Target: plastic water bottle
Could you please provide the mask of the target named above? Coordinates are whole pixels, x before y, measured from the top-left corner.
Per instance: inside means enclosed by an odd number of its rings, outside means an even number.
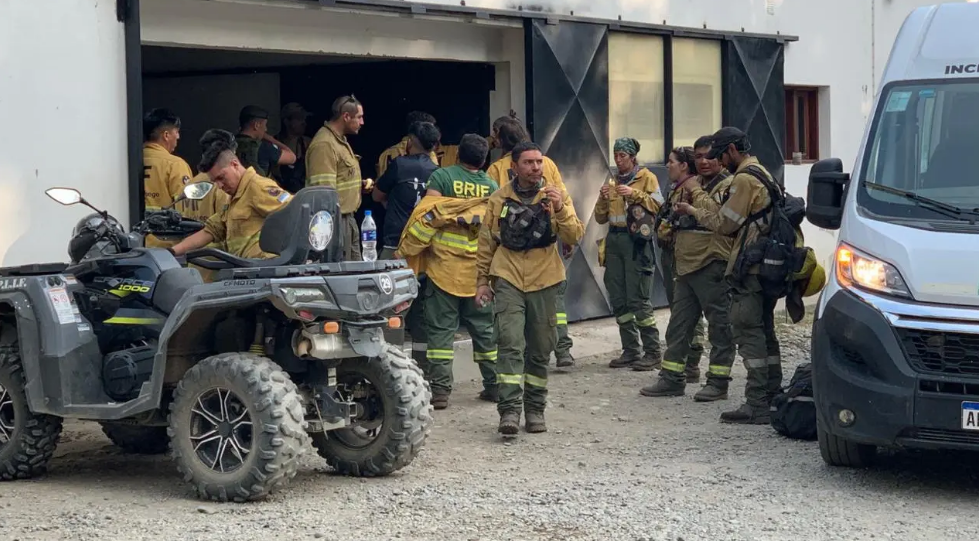
[[[375,223],[370,210],[366,210],[364,219],[361,225],[361,244],[363,261],[376,261],[377,257],[376,244],[376,238],[377,232]]]

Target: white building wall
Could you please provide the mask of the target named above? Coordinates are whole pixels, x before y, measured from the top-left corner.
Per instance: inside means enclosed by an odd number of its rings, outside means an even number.
[[[128,222],[125,67],[122,24],[116,21],[116,2],[83,0],[44,0],[43,10],[36,2],[20,0],[0,0],[0,117],[4,125],[0,133],[0,264],[9,265],[67,260],[67,245],[73,225],[90,211],[82,206],[62,207],[44,195],[44,189],[56,186],[76,187],[94,204],[103,208],[124,222]]]

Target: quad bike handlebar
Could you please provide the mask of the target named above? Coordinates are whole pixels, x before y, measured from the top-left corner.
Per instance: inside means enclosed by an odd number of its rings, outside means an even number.
[[[177,210],[169,209],[158,210],[147,214],[144,220],[134,226],[133,231],[143,234],[152,234],[158,236],[187,236],[203,229],[204,223],[196,220],[184,219]]]

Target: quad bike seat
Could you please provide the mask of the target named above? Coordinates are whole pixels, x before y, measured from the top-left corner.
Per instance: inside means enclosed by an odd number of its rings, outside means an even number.
[[[332,262],[342,251],[342,235],[340,231],[339,198],[335,189],[325,186],[311,186],[299,190],[285,206],[267,216],[261,230],[259,242],[261,250],[278,256],[268,259],[249,259],[238,257],[227,252],[211,248],[194,250],[186,254],[187,262],[211,270],[242,268],[274,267],[286,265],[300,265],[306,263],[314,249],[310,240],[310,227],[312,217],[323,210],[329,214],[329,220],[332,224],[333,236],[322,256]]]
[[[166,314],[170,315],[186,291],[196,286],[204,283],[199,271],[193,268],[173,268],[163,272],[157,280],[152,300],[154,306]]]

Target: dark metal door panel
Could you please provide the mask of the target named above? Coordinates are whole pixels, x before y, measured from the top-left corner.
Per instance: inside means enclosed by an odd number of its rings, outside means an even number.
[[[722,88],[725,125],[738,127],[748,134],[752,145],[751,151],[780,183],[784,185],[784,135],[785,125],[784,62],[784,45],[775,40],[743,37],[734,37],[725,42],[723,57],[724,77]]]
[[[607,227],[596,223],[591,216],[601,185],[609,175],[609,148],[608,27],[604,25],[566,21],[551,25],[542,20],[527,20],[525,24],[528,112],[527,125],[532,137],[558,166],[575,206],[576,213],[586,227],[585,235],[567,267],[568,281],[566,308],[570,321],[608,316],[611,312],[603,282],[604,269],[598,266],[597,242],[606,235]],[[662,282],[658,278],[653,298],[665,304]]]

